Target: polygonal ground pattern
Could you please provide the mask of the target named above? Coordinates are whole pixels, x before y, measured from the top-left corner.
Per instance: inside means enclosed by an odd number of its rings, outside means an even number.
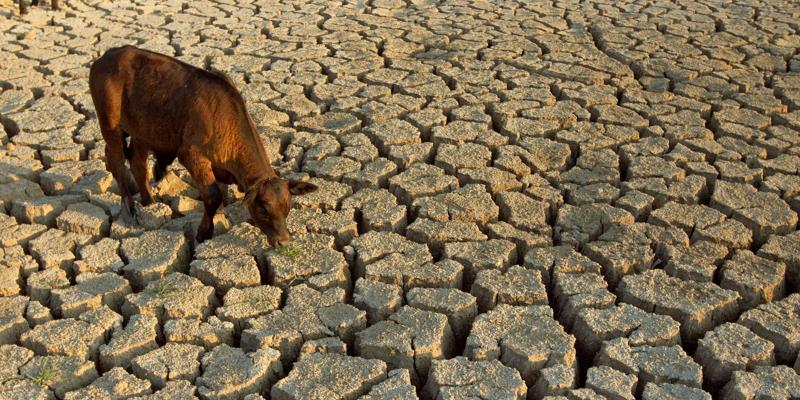
[[[800,49],[800,6],[790,1],[482,1],[384,0],[349,2],[223,0],[110,2],[63,0],[58,11],[43,3],[20,18],[15,0],[0,0],[0,375],[0,398],[275,399],[443,399],[480,398],[739,399],[800,397]],[[294,198],[287,225],[295,241],[277,250],[253,224],[236,186],[221,187],[225,203],[214,218],[215,236],[199,246],[194,240],[204,204],[187,170],[176,161],[153,187],[155,204],[138,208],[135,221],[121,220],[119,186],[105,167],[105,147],[88,87],[89,64],[109,48],[128,44],[170,55],[190,64],[226,73],[241,93],[272,165],[281,176],[316,183],[318,191]]]

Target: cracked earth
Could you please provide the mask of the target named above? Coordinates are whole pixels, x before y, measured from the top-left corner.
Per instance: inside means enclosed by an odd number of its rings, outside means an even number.
[[[62,12],[41,5],[21,19],[11,0],[0,0],[0,356],[0,399],[593,399],[800,399],[800,233],[797,229],[800,199],[800,6],[789,1],[435,1],[431,0],[311,1],[172,1],[62,2]],[[176,162],[154,189],[158,202],[140,210],[137,224],[120,221],[118,190],[104,163],[104,147],[88,90],[88,65],[108,48],[128,44],[171,55],[194,65],[226,72],[243,94],[275,168],[285,177],[309,180],[321,189],[296,198],[288,221],[294,240],[287,248],[271,249],[264,235],[248,223],[240,192],[225,188],[225,206],[215,217],[215,237],[199,246],[193,240],[203,205],[186,171]]]

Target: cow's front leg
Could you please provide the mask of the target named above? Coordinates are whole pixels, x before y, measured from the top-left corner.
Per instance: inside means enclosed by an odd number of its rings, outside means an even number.
[[[192,177],[198,188],[201,194],[205,210],[203,217],[199,225],[196,238],[197,242],[201,243],[213,236],[213,219],[218,209],[222,202],[222,195],[216,183],[214,175],[212,171],[212,164],[204,155],[191,148],[178,154],[179,161],[184,165]]]
[[[200,189],[203,197],[204,209],[204,215],[198,228],[196,239],[198,243],[202,243],[204,241],[213,237],[214,228],[213,219],[222,202],[222,194],[216,183],[212,183],[209,187]]]

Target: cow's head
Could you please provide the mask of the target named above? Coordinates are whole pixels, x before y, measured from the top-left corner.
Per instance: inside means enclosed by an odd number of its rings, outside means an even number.
[[[259,181],[247,190],[244,201],[256,226],[266,234],[271,245],[278,246],[285,244],[291,239],[286,226],[286,219],[291,207],[291,196],[307,194],[316,190],[317,186],[311,183],[294,180],[288,180],[278,177]]]

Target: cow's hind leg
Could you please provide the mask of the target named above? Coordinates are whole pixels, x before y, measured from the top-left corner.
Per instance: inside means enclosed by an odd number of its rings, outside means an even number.
[[[122,133],[123,153],[125,158],[128,162],[130,164],[133,154],[132,146],[130,143],[130,136],[127,132],[123,131]],[[130,173],[125,173],[125,178],[128,183],[128,187],[130,190],[130,194],[133,196],[137,194],[139,189],[138,188],[134,181],[134,179]]]
[[[147,159],[150,152],[143,146],[132,142],[131,147],[132,152],[130,162],[131,171],[132,173],[141,196],[141,202],[143,206],[147,206],[153,203],[152,195],[149,184],[149,172],[147,166]]]
[[[105,142],[106,168],[112,175],[117,183],[121,197],[121,216],[126,222],[131,223],[134,221],[135,213],[134,201],[132,196],[135,191],[135,186],[130,176],[129,170],[126,166],[125,143],[125,134],[119,126],[118,112],[113,106],[112,102],[108,101],[108,97],[94,98],[101,133]]]
[[[103,71],[110,69],[109,61],[101,57],[90,68],[89,82],[91,96],[94,104],[101,133],[105,142],[106,168],[113,176],[118,186],[122,200],[120,215],[125,222],[133,223],[135,211],[132,194],[134,185],[130,177],[126,162],[125,150],[126,146],[125,139],[125,133],[120,125],[121,119],[123,90],[120,79]]]
[[[105,127],[101,120],[101,130],[106,144],[105,149],[107,170],[111,173],[118,185],[121,197],[121,215],[123,219],[130,223],[134,222],[135,213],[135,209],[133,197],[134,190],[125,161],[123,146],[122,132],[119,128],[113,129]]]
[[[213,218],[222,202],[222,194],[216,183],[215,177],[213,173],[211,162],[199,152],[191,148],[178,152],[178,158],[182,165],[184,165],[192,177],[200,192],[204,203],[205,212],[198,228],[196,239],[199,244],[213,236]]]
[[[59,0],[51,0],[51,8],[54,10],[58,10],[60,9],[59,4]]]
[[[18,0],[18,3],[20,15],[24,15],[27,14],[28,11],[27,6],[25,2],[25,0]]]

